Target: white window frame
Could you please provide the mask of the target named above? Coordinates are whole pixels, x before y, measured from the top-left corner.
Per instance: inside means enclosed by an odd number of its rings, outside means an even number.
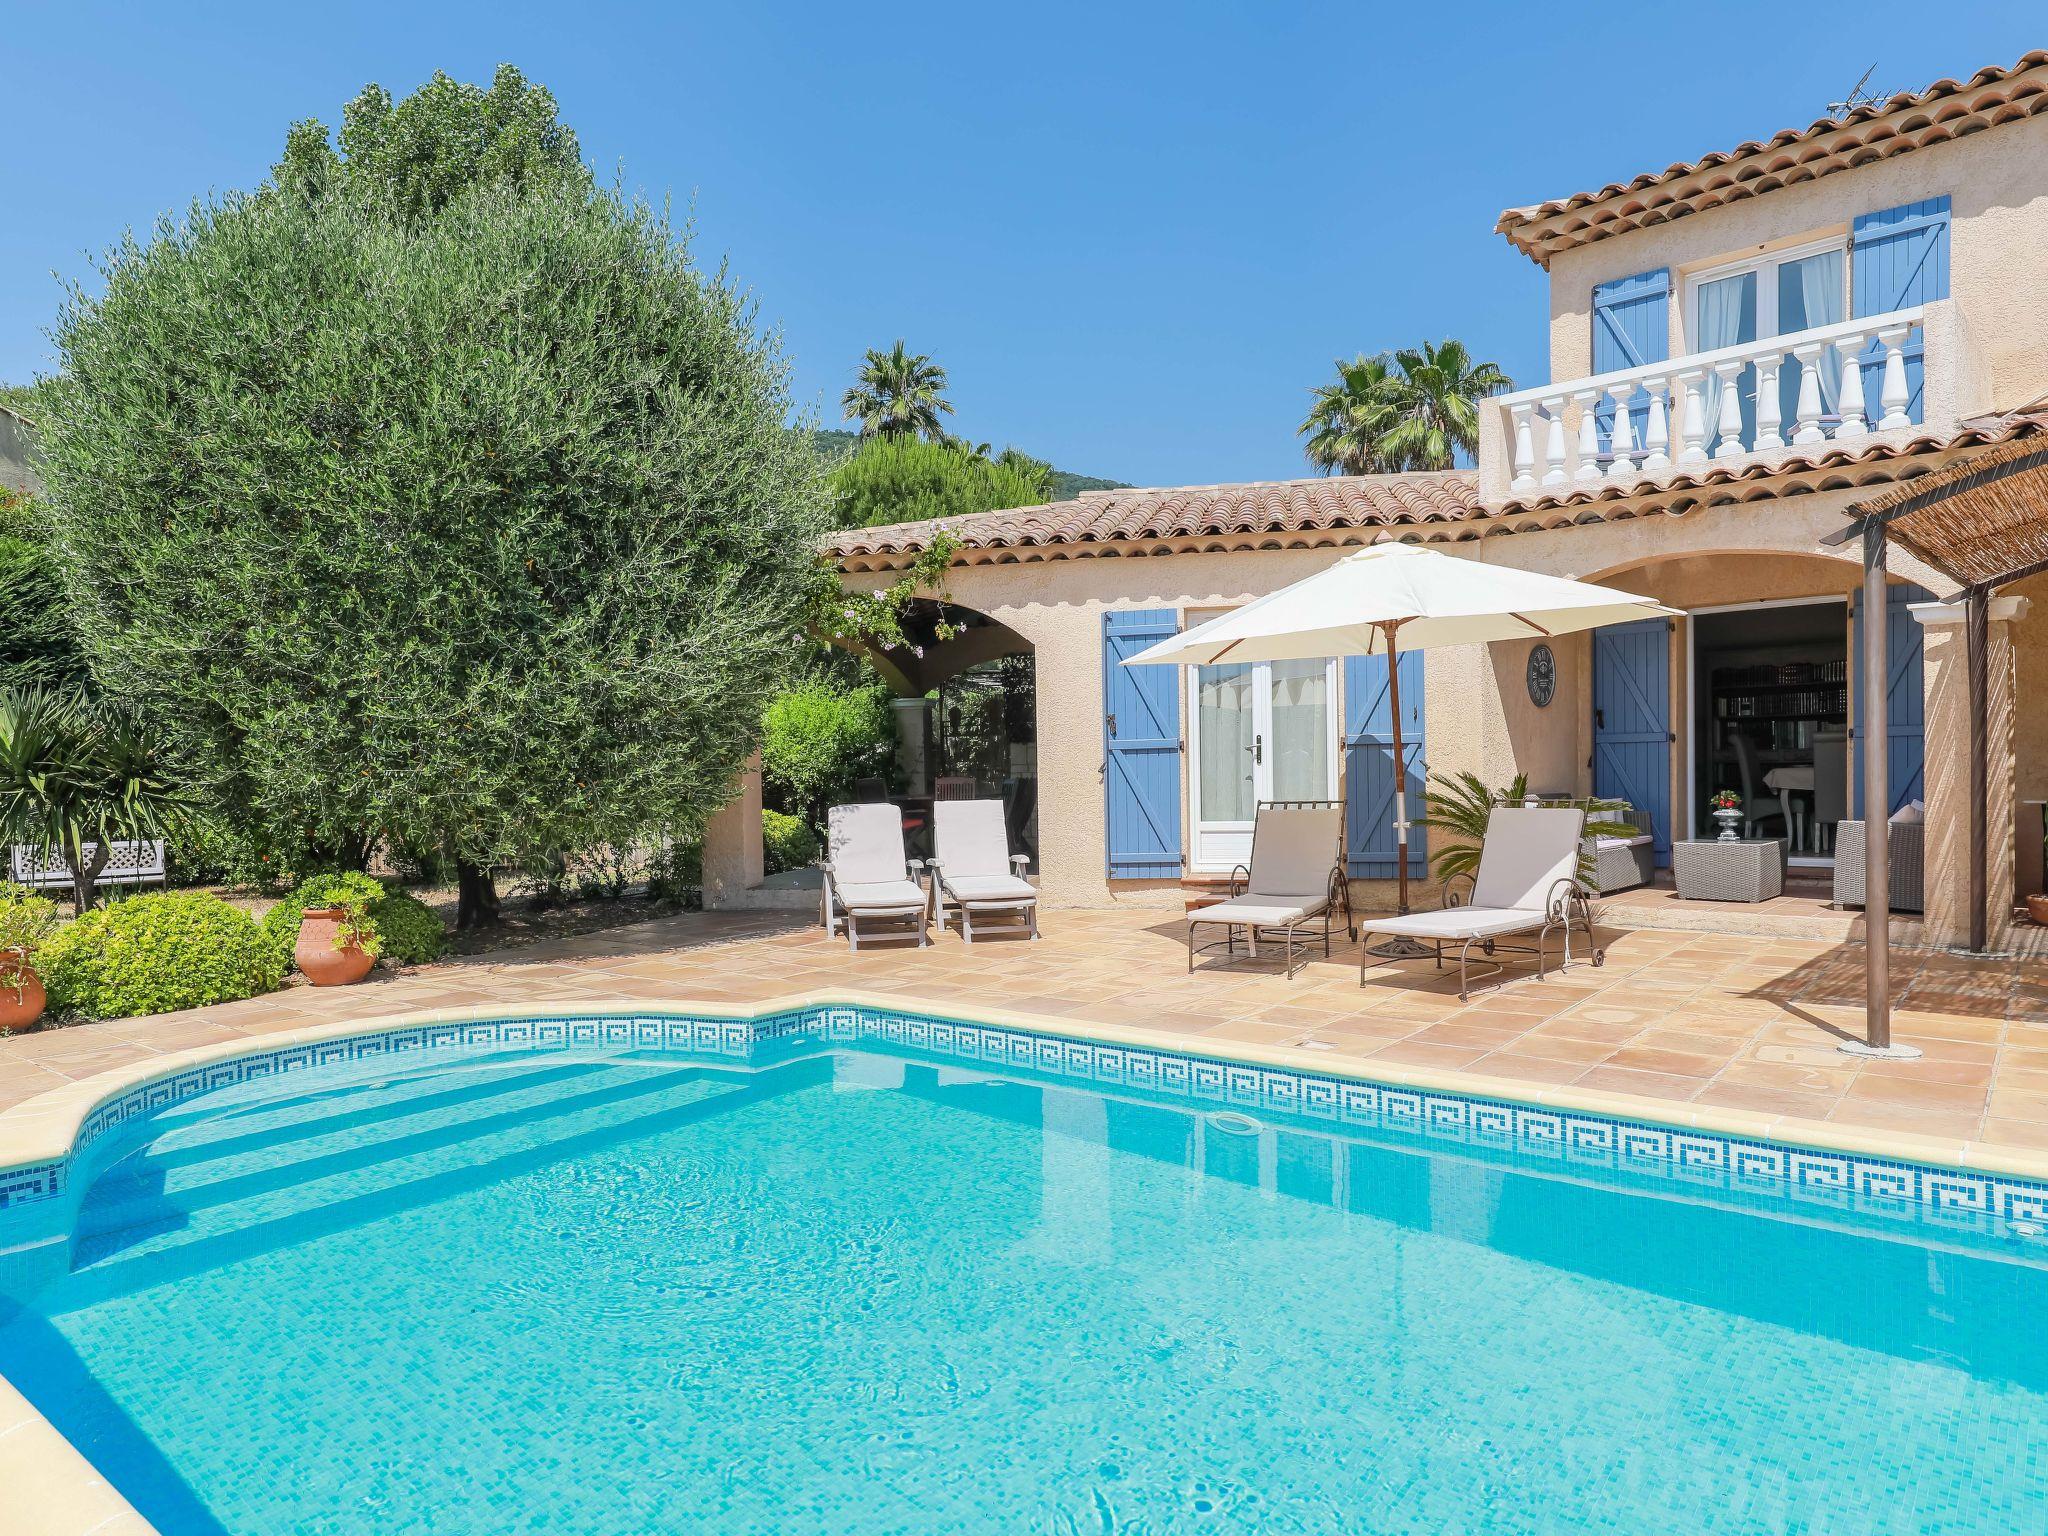
[[[1721,262],[1684,273],[1681,280],[1681,324],[1689,352],[1700,351],[1697,336],[1697,290],[1704,284],[1753,272],[1757,274],[1757,327],[1759,340],[1785,333],[1777,327],[1777,282],[1764,280],[1763,273],[1783,263],[1833,251],[1843,252],[1843,316],[1851,315],[1849,232],[1845,230],[1791,246]]]
[[[1184,670],[1185,716],[1188,723],[1186,840],[1190,873],[1224,873],[1249,860],[1252,823],[1205,823],[1201,815],[1200,668],[1190,666]],[[1327,779],[1330,800],[1341,799],[1342,748],[1344,723],[1340,713],[1339,670],[1336,658],[1325,658]],[[1255,730],[1270,732],[1271,688],[1271,663],[1248,663],[1253,669],[1253,699]],[[1184,628],[1218,617],[1232,609],[1190,609],[1182,615]],[[1261,765],[1270,778],[1270,757]],[[1254,802],[1256,807],[1259,786],[1255,777]],[[1212,850],[1204,845],[1220,845]]]

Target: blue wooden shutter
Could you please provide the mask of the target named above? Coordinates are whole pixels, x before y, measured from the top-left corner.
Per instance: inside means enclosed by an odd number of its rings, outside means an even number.
[[[1593,290],[1592,344],[1592,372],[1597,375],[1669,359],[1669,311],[1670,277],[1668,269],[1659,269],[1596,285]],[[1646,431],[1648,415],[1648,392],[1638,390],[1631,406],[1631,424],[1635,443],[1640,448]],[[1605,396],[1596,405],[1601,444],[1611,445],[1613,409],[1612,400]]]
[[[1107,874],[1113,878],[1177,878],[1182,872],[1180,668],[1172,665],[1124,667],[1121,661],[1178,632],[1177,612],[1172,609],[1108,611],[1103,614],[1103,673]]]
[[[1859,216],[1853,222],[1851,244],[1852,318],[1863,318],[1947,298],[1949,282],[1950,198],[1943,196]],[[1917,330],[1907,341],[1904,353],[1910,399],[1907,411],[1915,423],[1923,420],[1924,338]],[[1882,349],[1873,339],[1862,360],[1867,418],[1874,424],[1881,412]]]
[[[1393,824],[1395,783],[1392,759],[1392,718],[1385,656],[1351,657],[1344,662],[1346,845],[1347,873],[1353,878],[1395,878],[1398,873],[1398,837]],[[1425,673],[1423,652],[1407,652],[1399,656],[1405,784],[1411,823],[1425,814],[1422,798],[1425,778]],[[1427,874],[1426,833],[1417,826],[1410,831],[1409,870],[1411,877]]]
[[[1933,594],[1914,584],[1892,584],[1888,589],[1886,632],[1888,656],[1887,703],[1887,776],[1889,804],[1884,814],[1888,816],[1917,799],[1924,799],[1924,741],[1923,630],[1906,605],[1931,600]],[[1857,702],[1851,724],[1855,749],[1850,801],[1855,818],[1863,818],[1862,734],[1859,727],[1863,682],[1863,667],[1859,612],[1853,642]]]
[[[1670,621],[1662,618],[1600,628],[1594,631],[1594,792],[1597,797],[1622,800],[1651,816],[1656,863],[1668,866],[1673,832],[1670,799],[1671,724],[1670,701]]]

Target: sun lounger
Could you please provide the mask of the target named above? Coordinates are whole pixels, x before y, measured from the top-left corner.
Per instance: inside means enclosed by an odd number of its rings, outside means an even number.
[[[1280,935],[1290,978],[1297,968],[1296,956],[1307,952],[1306,942],[1297,950],[1297,934],[1316,918],[1321,918],[1324,953],[1329,954],[1330,909],[1342,899],[1343,877],[1337,862],[1343,807],[1335,802],[1285,802],[1260,804],[1256,809],[1250,863],[1233,870],[1229,900],[1188,913],[1188,969],[1193,970],[1196,952],[1221,944],[1234,954],[1237,930],[1244,928],[1250,953],[1255,957],[1259,935]],[[1224,937],[1197,946],[1197,928],[1221,925]]]
[[[828,816],[828,854],[820,866],[823,873],[823,921],[829,936],[844,926],[851,948],[857,950],[863,941],[914,939],[921,948],[930,943],[931,893],[916,881],[923,862],[906,858],[901,811],[890,803],[867,803],[831,807]],[[885,931],[890,925],[903,931]]]
[[[1441,968],[1446,943],[1459,944],[1460,999],[1469,998],[1469,953],[1476,944],[1488,958],[1501,952],[1536,955],[1539,979],[1544,975],[1547,939],[1552,928],[1563,931],[1562,969],[1569,967],[1571,927],[1577,922],[1592,943],[1590,910],[1576,875],[1585,818],[1584,809],[1499,807],[1491,813],[1469,899],[1461,903],[1447,881],[1446,905],[1438,911],[1360,919],[1360,932],[1401,937],[1431,945],[1437,965]],[[1534,948],[1502,946],[1501,938],[1528,933],[1538,934]],[[1361,958],[1361,983],[1374,958],[1368,948]],[[1593,964],[1604,964],[1604,951],[1593,948]]]
[[[934,803],[936,857],[930,862],[936,878],[937,919],[942,933],[951,917],[958,920],[964,941],[973,943],[978,920],[984,932],[1005,932],[1038,937],[1036,918],[1037,891],[1022,875],[1029,856],[1009,853],[1002,800],[940,799]]]

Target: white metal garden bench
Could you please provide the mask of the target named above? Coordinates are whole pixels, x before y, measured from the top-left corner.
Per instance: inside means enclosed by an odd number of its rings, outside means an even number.
[[[95,881],[96,885],[167,883],[166,843],[161,840],[114,841],[107,863]],[[23,844],[12,847],[8,878],[14,884],[34,889],[71,889],[74,882],[71,867],[62,857]],[[87,851],[95,850],[96,844],[85,844]]]

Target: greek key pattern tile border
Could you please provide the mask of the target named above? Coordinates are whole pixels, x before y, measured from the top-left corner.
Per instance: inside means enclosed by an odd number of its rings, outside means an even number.
[[[985,1066],[1281,1114],[1311,1121],[1511,1154],[1532,1162],[1649,1177],[1709,1192],[1911,1220],[1975,1230],[2010,1221],[2048,1226],[2048,1185],[1994,1175],[1753,1140],[1571,1111],[1077,1039],[913,1014],[831,1006],[746,1021],[641,1014],[550,1019],[463,1020],[366,1033],[236,1056],[146,1083],[97,1107],[85,1121],[66,1160],[0,1170],[0,1210],[63,1194],[71,1161],[106,1133],[206,1092],[315,1067],[443,1050],[653,1050],[744,1060],[757,1043],[810,1034],[841,1044],[880,1043]]]

